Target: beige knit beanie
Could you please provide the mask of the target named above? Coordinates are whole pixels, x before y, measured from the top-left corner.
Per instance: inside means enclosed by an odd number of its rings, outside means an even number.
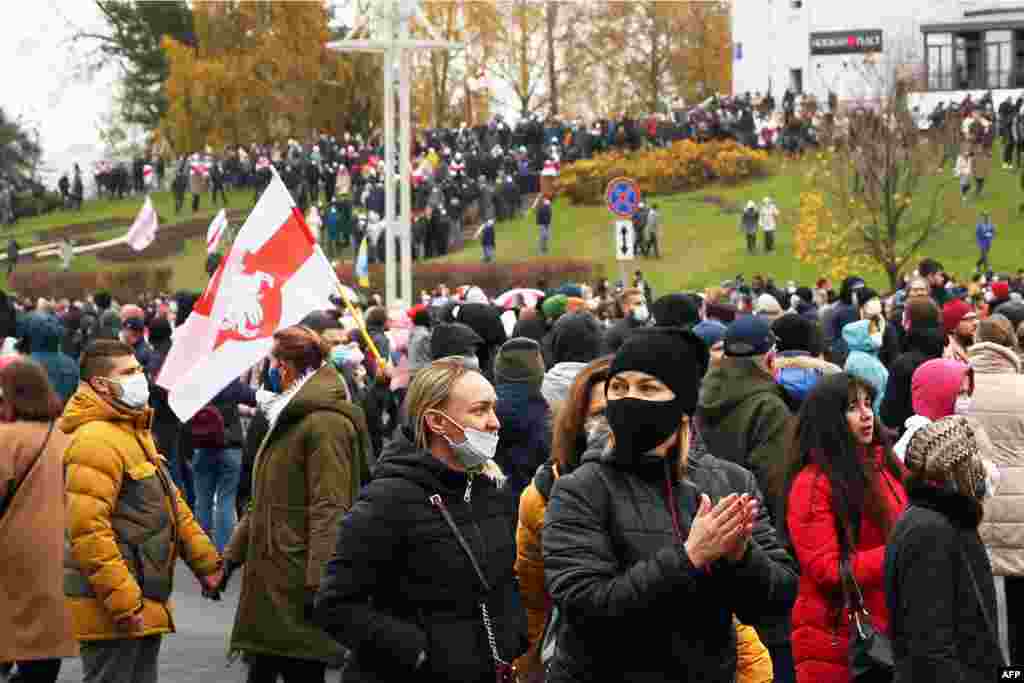
[[[910,472],[928,481],[936,483],[952,483],[961,494],[979,499],[986,473],[983,461],[993,451],[991,442],[978,422],[963,415],[955,415],[946,417],[920,428],[912,437],[907,448],[905,464]]]

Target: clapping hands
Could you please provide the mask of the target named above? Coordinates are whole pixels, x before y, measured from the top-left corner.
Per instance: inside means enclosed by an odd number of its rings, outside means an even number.
[[[698,510],[685,545],[685,549],[692,564],[698,569],[703,568],[723,558],[733,562],[741,561],[747,551],[758,509],[758,501],[747,494],[731,494],[713,506],[707,494],[702,494]]]

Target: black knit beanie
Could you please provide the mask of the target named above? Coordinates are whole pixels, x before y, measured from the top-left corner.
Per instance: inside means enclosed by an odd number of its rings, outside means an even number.
[[[708,367],[709,353],[703,341],[691,331],[678,328],[640,328],[633,331],[616,354],[608,373],[609,380],[618,373],[629,371],[639,371],[655,377],[673,391],[685,415],[693,415],[697,406],[700,383]]]
[[[772,325],[772,330],[777,339],[777,351],[781,352],[790,351],[798,351],[811,352],[815,346],[815,330],[814,323],[800,315],[791,312],[776,319]]]

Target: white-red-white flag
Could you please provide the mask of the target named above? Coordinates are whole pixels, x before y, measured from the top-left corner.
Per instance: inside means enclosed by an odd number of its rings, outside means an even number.
[[[217,250],[220,241],[226,231],[228,224],[226,209],[222,208],[215,217],[208,228],[207,237],[207,244],[208,254],[212,254]]]
[[[250,215],[185,323],[174,332],[173,344],[156,383],[169,391],[169,406],[182,421],[188,420],[236,378],[268,354],[273,344],[272,335],[279,330],[298,323],[310,312],[329,308],[337,277],[315,242],[301,214],[277,173],[273,172],[271,182]]]
[[[136,251],[141,251],[145,249],[155,240],[158,227],[158,219],[157,214],[149,196],[147,195],[145,202],[125,238],[126,242]]]

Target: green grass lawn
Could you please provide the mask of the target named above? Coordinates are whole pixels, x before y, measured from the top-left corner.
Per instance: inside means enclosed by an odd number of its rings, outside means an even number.
[[[646,198],[661,207],[661,260],[640,258],[624,265],[629,277],[640,268],[656,292],[701,289],[743,273],[749,281],[754,273],[773,277],[780,286],[790,279],[810,286],[822,272],[819,267],[797,261],[793,253],[793,229],[798,213],[800,193],[808,188],[807,163],[776,162],[774,175],[736,186],[715,185],[694,192]],[[977,254],[973,232],[980,212],[988,209],[998,232],[991,256],[994,268],[1009,271],[1024,266],[1024,219],[1016,214],[1022,198],[1017,174],[1001,168],[999,150],[980,200],[971,199],[964,207],[956,202],[950,228],[920,253],[920,258],[931,256],[938,259],[949,272],[967,277],[973,270]],[[614,257],[613,217],[604,206],[572,207],[564,196],[555,202],[550,256],[588,259],[603,264],[607,276],[613,281],[619,277],[620,267]],[[775,253],[748,255],[739,226],[739,213],[705,201],[708,196],[719,197],[728,206],[741,208],[749,199],[759,203],[767,196],[773,197],[780,210]],[[537,230],[533,213],[497,227],[497,262],[537,258]],[[482,251],[475,243],[462,252],[448,257],[453,262],[481,259]],[[888,279],[883,271],[861,273],[877,289],[888,290]],[[957,194],[959,188],[949,169],[929,182],[947,184],[947,193]]]
[[[64,226],[100,222],[114,224],[84,235],[75,236],[76,243],[93,242],[115,238],[127,232],[144,201],[144,197],[132,197],[121,200],[93,200],[85,202],[81,211],[60,211],[42,216],[19,220],[5,235],[17,239],[22,248],[42,243],[46,231]],[[75,256],[71,270],[75,272],[89,272],[99,270],[116,270],[144,266],[148,268],[172,267],[174,271],[172,285],[174,289],[202,289],[207,279],[205,271],[205,240],[200,238],[184,240],[180,255],[164,258],[146,258],[145,252],[141,253],[138,263],[129,263],[102,261],[90,253]],[[186,194],[186,201],[180,214],[175,215],[173,194],[169,192],[156,192],[151,195],[161,228],[193,220],[209,222],[221,207],[211,205],[209,193],[204,194],[199,213],[191,213],[191,195]],[[18,264],[19,270],[44,270],[58,272],[60,264],[59,258],[36,259],[32,256],[24,256]],[[250,190],[227,192],[228,208],[246,210],[251,209],[253,196]],[[6,271],[0,274],[0,287],[6,288]]]
[[[640,268],[657,293],[704,288],[743,273],[748,279],[756,273],[773,277],[780,286],[789,280],[811,285],[822,271],[816,266],[799,262],[794,258],[792,229],[796,220],[801,192],[808,187],[806,163],[775,161],[772,176],[734,186],[716,185],[693,192],[646,198],[661,207],[661,259],[640,259],[624,264],[628,276]],[[998,231],[991,259],[998,270],[1012,271],[1024,264],[1024,219],[1016,214],[1022,198],[1017,174],[1001,169],[999,149],[982,198],[963,205],[951,203],[951,227],[919,254],[936,258],[952,273],[965,277],[972,272],[977,255],[973,229],[981,210],[989,210]],[[619,279],[620,266],[614,257],[613,218],[604,206],[572,207],[564,197],[555,202],[550,258],[584,258],[602,264],[609,279]],[[81,213],[62,212],[19,222],[11,232],[24,246],[33,243],[39,231],[65,225],[115,218],[120,224],[101,230],[87,240],[108,239],[126,232],[143,201],[139,197],[124,200],[87,202]],[[109,263],[90,255],[77,257],[72,268],[80,272],[99,268],[174,267],[173,288],[201,289],[206,281],[204,239],[185,239],[180,255],[161,259],[146,259],[144,251],[137,263]],[[774,198],[781,211],[774,254],[747,255],[737,210],[750,198],[760,203],[766,195]],[[500,224],[497,229],[498,263],[538,259],[535,219],[531,212],[517,220]],[[174,216],[172,194],[156,193],[152,196],[163,226],[192,219],[189,202],[180,216]],[[446,258],[452,263],[481,260],[480,245],[471,242],[465,250]],[[248,210],[253,197],[249,191],[228,194],[229,207]],[[881,271],[862,273],[875,288],[888,290],[887,278]],[[959,191],[949,169],[929,182],[947,184],[950,194]],[[57,258],[18,266],[56,271],[59,265]],[[199,217],[209,221],[214,213],[206,194]],[[706,201],[707,197],[717,198],[718,204]]]

